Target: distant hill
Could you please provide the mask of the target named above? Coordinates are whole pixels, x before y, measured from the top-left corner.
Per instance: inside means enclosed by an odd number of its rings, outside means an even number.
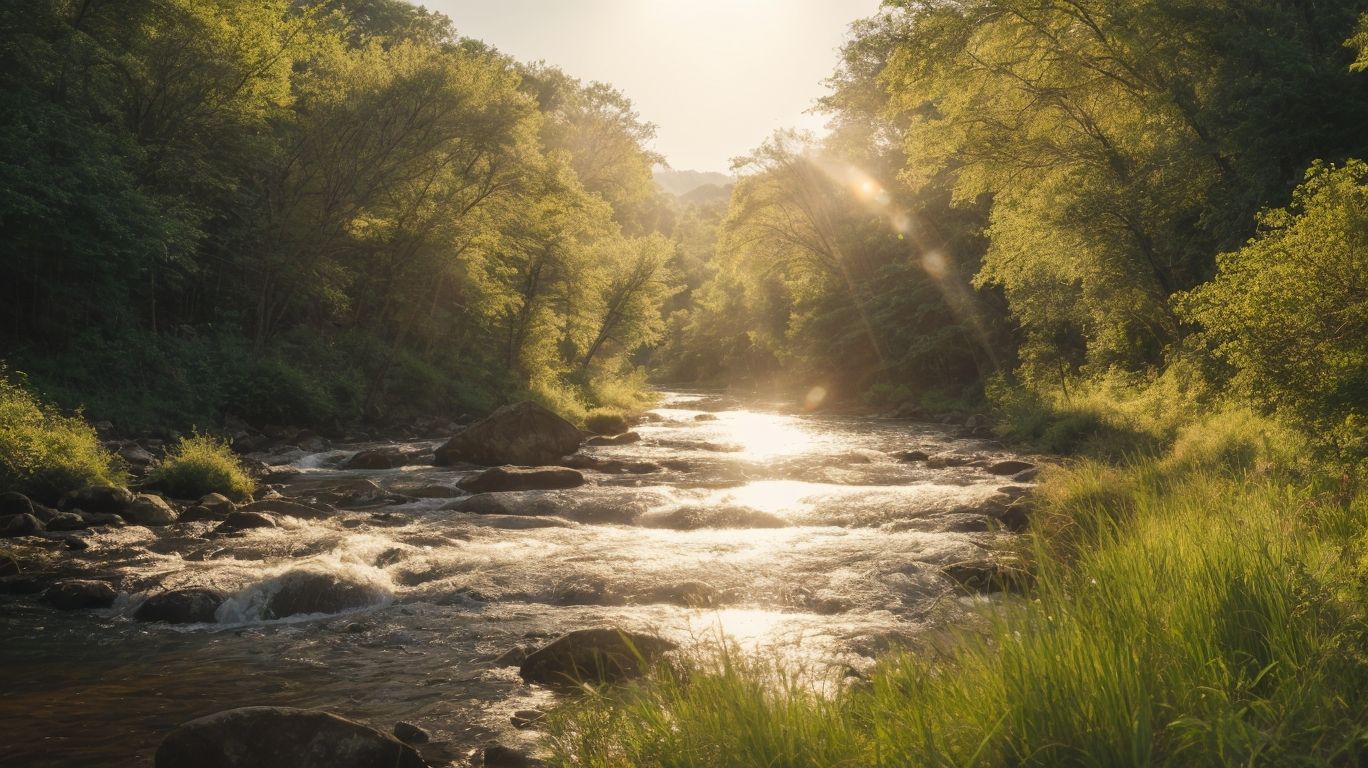
[[[724,173],[687,170],[656,170],[653,175],[658,186],[663,190],[671,194],[682,197],[701,187],[708,185],[713,185],[719,188],[729,187],[735,180]]]
[[[729,200],[734,187],[733,183],[729,182],[722,186],[712,183],[705,184],[678,196],[679,201],[701,205],[716,202],[725,202]]]

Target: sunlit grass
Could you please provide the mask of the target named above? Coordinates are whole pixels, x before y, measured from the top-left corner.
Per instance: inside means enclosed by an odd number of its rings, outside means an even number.
[[[1086,461],[1048,473],[1036,503],[1036,532],[1023,543],[1036,559],[1037,586],[1030,596],[998,604],[935,656],[910,652],[884,659],[869,680],[828,695],[772,658],[723,653],[684,672],[665,673],[648,683],[567,704],[555,713],[547,746],[562,766],[1052,766],[1351,765],[1363,760],[1368,730],[1368,669],[1363,662],[1364,533],[1368,510],[1363,495],[1320,484],[1295,462],[1294,440],[1259,418],[1236,413],[1176,431],[1176,449],[1164,457],[1138,458],[1119,466]]]

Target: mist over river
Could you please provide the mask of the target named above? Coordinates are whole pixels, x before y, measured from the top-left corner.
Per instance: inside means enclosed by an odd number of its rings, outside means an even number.
[[[147,766],[162,736],[185,720],[232,707],[265,704],[327,709],[387,731],[399,719],[423,726],[455,762],[488,738],[530,748],[537,733],[512,727],[511,713],[548,707],[556,695],[524,683],[502,655],[518,647],[533,648],[569,630],[606,625],[651,632],[695,649],[723,640],[772,651],[814,669],[836,664],[861,668],[884,649],[914,639],[944,604],[973,600],[943,569],[985,560],[1000,531],[986,512],[1021,490],[981,466],[1006,454],[983,441],[956,438],[950,429],[898,420],[801,414],[780,403],[743,402],[713,394],[671,392],[636,429],[640,442],[581,449],[607,466],[635,466],[639,474],[584,470],[588,483],[575,489],[494,493],[474,505],[456,485],[479,469],[418,464],[390,470],[342,471],[338,467],[365,444],[287,457],[298,473],[277,488],[285,498],[338,510],[304,519],[283,515],[278,526],[212,536],[213,521],[103,529],[84,538],[89,548],[69,552],[60,540],[26,539],[14,549],[27,570],[112,580],[120,595],[110,610],[59,612],[25,595],[0,596],[0,764],[8,766]],[[228,596],[211,623],[176,625],[136,622],[131,615],[150,594],[191,585],[212,588]],[[302,585],[336,596],[341,613],[285,613],[280,601]],[[979,456],[978,466],[932,468],[900,457],[908,449]],[[407,444],[419,458],[440,443]]]

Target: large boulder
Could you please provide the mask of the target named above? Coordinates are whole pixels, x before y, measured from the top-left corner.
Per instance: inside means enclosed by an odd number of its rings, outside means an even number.
[[[562,457],[578,450],[583,436],[575,426],[540,405],[525,401],[503,407],[454,436],[436,451],[436,463],[443,466],[464,462],[488,466],[507,465],[535,466],[553,463]]]
[[[216,621],[216,611],[224,600],[224,596],[215,590],[204,588],[185,588],[165,592],[149,597],[138,607],[133,616],[137,621],[152,622],[163,622],[176,624],[191,623],[212,623]]]
[[[585,481],[583,474],[577,470],[561,467],[493,467],[459,483],[460,488],[471,493],[482,493],[506,491],[551,490],[577,487],[583,485]]]
[[[174,508],[162,497],[151,494],[139,494],[119,514],[132,524],[146,526],[159,526],[168,525],[177,521],[178,516]]]
[[[528,655],[520,667],[519,674],[525,682],[553,685],[574,684],[582,682],[611,683],[640,676],[654,660],[677,646],[672,642],[649,634],[628,632],[614,628],[594,628],[572,631]]]
[[[155,768],[426,768],[426,763],[412,747],[375,729],[328,712],[278,707],[245,707],[220,712],[185,723],[167,735],[155,754]]]
[[[57,582],[47,589],[43,595],[43,601],[61,610],[93,609],[110,607],[118,595],[113,586],[103,581],[84,579],[69,579]]]
[[[126,488],[114,486],[89,486],[67,494],[61,501],[60,506],[62,510],[78,509],[92,513],[108,513],[121,514],[135,499],[134,494]]]

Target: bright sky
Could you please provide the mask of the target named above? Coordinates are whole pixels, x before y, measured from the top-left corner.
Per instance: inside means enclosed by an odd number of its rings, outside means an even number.
[[[543,60],[580,79],[610,82],[631,99],[643,118],[659,127],[654,149],[665,155],[672,168],[727,172],[730,158],[750,151],[776,128],[797,127],[820,131],[825,118],[803,114],[825,90],[821,83],[833,70],[850,21],[876,13],[880,0],[416,0],[451,17],[460,34],[482,40],[523,61]]]

